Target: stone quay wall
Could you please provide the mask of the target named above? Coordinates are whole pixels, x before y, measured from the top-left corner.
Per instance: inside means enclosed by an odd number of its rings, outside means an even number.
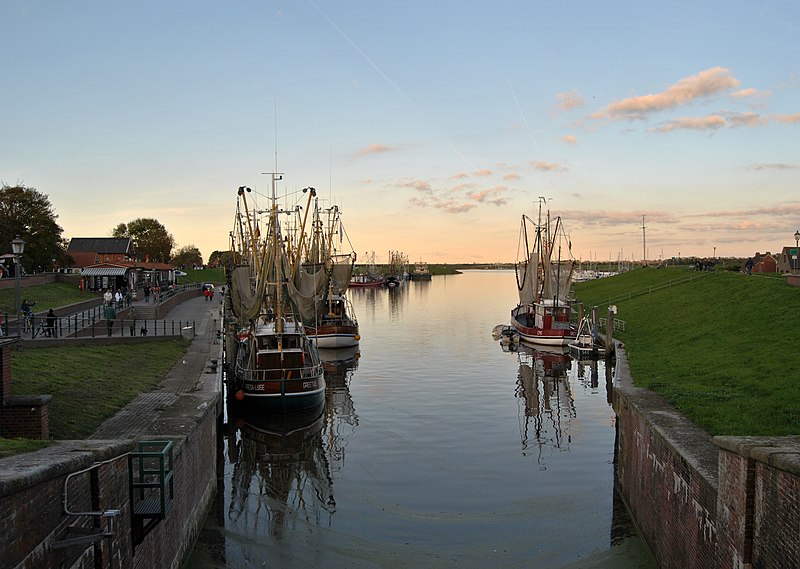
[[[661,568],[708,568],[762,569],[800,568],[800,437],[711,437],[675,410],[662,398],[651,391],[633,386],[623,347],[618,345],[613,405],[617,418],[617,439],[616,456],[618,487],[635,520],[643,537]]]

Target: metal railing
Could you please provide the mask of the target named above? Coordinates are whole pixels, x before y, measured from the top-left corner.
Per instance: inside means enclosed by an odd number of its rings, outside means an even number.
[[[23,339],[34,339],[76,337],[115,337],[180,335],[185,327],[195,328],[195,321],[147,319],[122,319],[108,320],[100,315],[102,311],[88,310],[82,313],[64,317],[56,317],[50,327],[46,317],[36,316],[22,317],[10,322],[6,316],[0,326],[0,336],[7,336],[14,332]]]

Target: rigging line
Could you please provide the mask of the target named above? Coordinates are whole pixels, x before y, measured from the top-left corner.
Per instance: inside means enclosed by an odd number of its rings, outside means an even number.
[[[338,27],[335,23],[317,4],[314,0],[308,0],[314,7],[342,37],[345,41],[349,43],[357,52],[373,69],[377,73],[391,86],[396,90],[398,94],[410,104],[424,119],[427,123],[451,149],[457,156],[469,166],[472,170],[476,171],[479,169],[457,149],[444,134],[440,131],[438,127],[432,123],[418,105],[393,81],[369,58],[342,29]]]
[[[513,98],[522,117],[523,121],[530,136],[533,144],[536,150],[538,156],[541,160],[541,151],[539,147],[534,134],[531,128],[523,111],[513,88],[509,79],[507,82]]]

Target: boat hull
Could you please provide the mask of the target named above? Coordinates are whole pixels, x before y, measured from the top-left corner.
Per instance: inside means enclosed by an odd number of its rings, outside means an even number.
[[[528,321],[528,312],[523,305],[512,310],[511,315],[511,326],[519,333],[520,341],[527,344],[551,346],[567,346],[577,338],[577,329],[568,323],[559,323],[562,327],[556,328],[548,326],[541,326],[531,325]]]
[[[377,287],[381,287],[385,284],[385,280],[382,276],[381,278],[358,280],[360,279],[352,280],[349,283],[348,288],[362,288]]]
[[[308,409],[318,406],[324,402],[325,396],[325,383],[324,376],[321,366],[316,366],[320,369],[312,375],[300,378],[255,379],[251,378],[241,381],[242,403],[252,409],[267,410],[275,412],[290,412]]]

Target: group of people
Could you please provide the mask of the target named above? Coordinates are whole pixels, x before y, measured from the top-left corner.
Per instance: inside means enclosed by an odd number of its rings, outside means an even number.
[[[56,329],[57,317],[54,312],[53,308],[50,308],[45,316],[44,321],[43,333],[48,337],[54,337],[56,334]],[[28,302],[28,299],[23,299],[20,308],[21,317],[33,321],[34,315],[32,307],[36,305],[35,301]]]
[[[130,306],[133,300],[133,296],[130,290],[126,289],[125,288],[124,293],[118,289],[116,292],[112,293],[111,289],[107,289],[103,295],[104,303],[106,306],[114,304],[118,310]]]

